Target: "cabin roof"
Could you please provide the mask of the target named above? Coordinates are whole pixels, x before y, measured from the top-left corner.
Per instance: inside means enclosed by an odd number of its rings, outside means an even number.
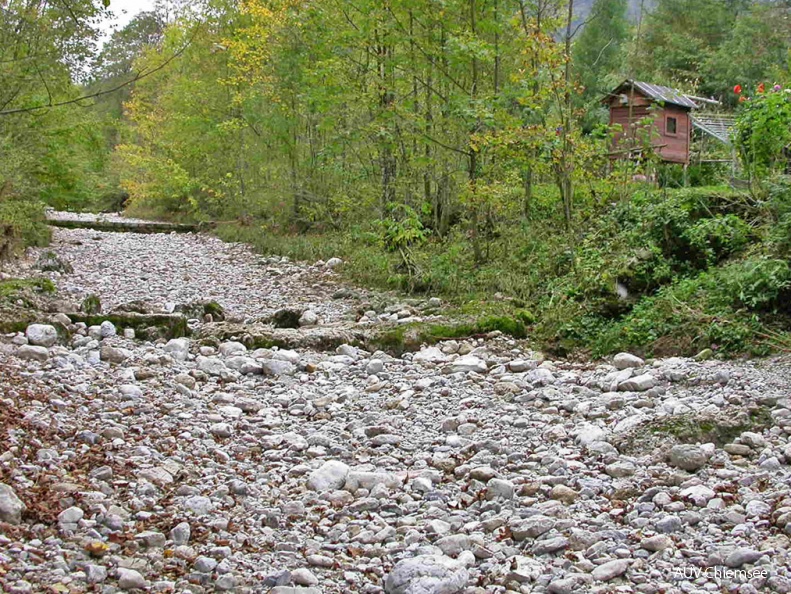
[[[655,101],[675,105],[689,109],[696,109],[698,106],[690,97],[678,90],[672,88],[641,81],[635,81],[627,79],[614,90],[608,94],[607,100],[612,96],[622,93],[624,89],[630,89],[632,88],[643,95]]]

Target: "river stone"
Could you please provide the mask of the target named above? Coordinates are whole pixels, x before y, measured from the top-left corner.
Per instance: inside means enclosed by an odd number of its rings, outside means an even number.
[[[617,369],[621,370],[629,368],[636,368],[644,365],[643,359],[629,353],[617,353],[613,359],[613,364]]]
[[[170,532],[169,536],[175,545],[184,545],[189,541],[191,534],[191,529],[188,522],[179,522]]]
[[[387,594],[453,594],[462,590],[466,587],[469,576],[467,569],[459,562],[442,555],[422,555],[399,561],[385,579],[384,589]]]
[[[319,584],[319,580],[308,568],[298,568],[290,573],[295,584],[302,586],[314,586]]]
[[[202,516],[208,514],[214,507],[211,500],[207,497],[203,496],[195,495],[184,500],[183,504],[184,508],[188,510],[197,516]]]
[[[321,492],[325,491],[341,489],[345,484],[349,470],[349,466],[339,461],[330,460],[326,462],[319,468],[311,473],[307,482],[307,487],[312,490]]]
[[[175,338],[168,341],[164,348],[164,350],[172,356],[176,361],[183,361],[187,359],[189,352],[190,341],[186,338]]]
[[[148,583],[142,575],[136,570],[124,568],[118,568],[118,585],[122,590],[145,589],[148,585]]]
[[[389,488],[398,488],[402,485],[398,477],[393,474],[384,472],[356,471],[350,470],[347,475],[344,484],[344,489],[351,492],[355,492],[359,489],[366,489],[370,491],[376,486],[381,484]]]
[[[16,356],[21,359],[43,362],[49,358],[49,352],[47,348],[42,346],[26,345],[21,345],[16,352]]]
[[[449,356],[444,353],[438,347],[433,346],[422,349],[414,354],[412,358],[413,362],[426,363],[440,363],[448,360]]]
[[[495,478],[493,478],[487,482],[487,499],[491,500],[496,499],[502,499],[509,500],[514,498],[514,485],[511,481]]]
[[[53,346],[58,341],[58,334],[56,328],[53,326],[45,324],[32,324],[27,327],[25,334],[30,344],[38,346],[49,347]]]
[[[651,537],[643,538],[640,543],[640,547],[651,552],[655,552],[663,550],[672,546],[673,542],[671,538],[663,534],[659,534]]]
[[[296,371],[295,365],[288,361],[271,359],[262,361],[262,370],[264,375],[272,376],[291,375]]]
[[[618,384],[618,390],[623,391],[641,392],[646,391],[656,386],[656,378],[650,374],[643,374],[624,380]]]
[[[473,355],[467,355],[454,360],[446,369],[451,373],[456,373],[460,372],[464,373],[469,372],[475,372],[481,374],[485,374],[488,369],[484,361]]]
[[[595,580],[602,581],[609,581],[624,574],[627,570],[629,566],[629,560],[625,559],[615,559],[617,560],[610,561],[596,567],[592,572],[592,576]]]
[[[83,510],[80,507],[73,506],[61,512],[58,516],[58,523],[62,525],[67,524],[75,524],[83,518],[84,514]]]
[[[761,558],[765,553],[749,548],[737,548],[728,555],[725,560],[725,565],[731,568],[737,568],[747,564],[753,564]]]
[[[330,269],[334,269],[343,264],[343,260],[339,258],[335,257],[333,257],[328,260],[325,264],[326,267]]]
[[[521,541],[530,538],[536,538],[549,531],[555,526],[556,520],[550,517],[542,515],[534,515],[512,526],[511,530],[514,540]]]
[[[308,327],[315,326],[319,323],[319,318],[317,314],[312,310],[308,309],[302,313],[298,321],[299,327]]]
[[[105,345],[101,347],[100,354],[101,360],[111,363],[118,364],[122,363],[131,356],[131,352],[125,349]]]
[[[15,525],[20,524],[22,513],[27,509],[23,501],[18,498],[13,488],[6,484],[0,482],[0,521]]]
[[[228,369],[224,362],[216,356],[198,356],[196,360],[198,368],[205,373],[214,376],[219,376],[228,371]]]
[[[246,346],[242,343],[235,341],[229,341],[221,344],[218,349],[220,355],[227,357],[240,354],[247,352]]]
[[[99,331],[101,338],[106,338],[117,335],[117,331],[115,325],[108,320],[104,320],[100,325],[100,329]]]
[[[684,470],[692,472],[696,471],[704,466],[708,460],[708,455],[701,447],[691,444],[679,444],[672,447],[669,453],[669,461],[671,465]]]

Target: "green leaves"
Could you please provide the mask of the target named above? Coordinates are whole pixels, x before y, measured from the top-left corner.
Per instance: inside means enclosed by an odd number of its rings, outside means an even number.
[[[735,140],[747,172],[753,177],[761,177],[784,171],[788,167],[789,159],[787,148],[791,140],[791,90],[781,89],[779,90],[767,90],[762,93],[756,93],[740,105],[740,109],[737,114]]]

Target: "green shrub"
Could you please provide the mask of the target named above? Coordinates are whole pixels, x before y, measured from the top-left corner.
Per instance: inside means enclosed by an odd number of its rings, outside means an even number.
[[[737,308],[745,308],[750,310],[769,311],[781,309],[791,311],[790,295],[791,281],[791,269],[787,260],[769,259],[752,259],[727,266],[710,276],[709,289],[717,302],[727,304]]]
[[[46,222],[43,204],[32,201],[8,198],[0,201],[0,260],[7,259],[19,254],[26,246],[47,246],[50,240],[51,232]]]
[[[383,246],[382,226],[368,225],[331,232],[296,234],[274,227],[223,225],[217,232],[227,240],[252,242],[262,253],[285,255],[310,262],[337,256],[346,262],[340,270],[347,280],[369,286],[443,295],[468,322],[415,332],[417,342],[499,330],[517,337],[528,337],[559,356],[582,350],[598,356],[625,350],[661,355],[678,354],[694,355],[707,347],[725,354],[766,352],[774,342],[766,337],[785,333],[791,314],[791,275],[773,220],[791,220],[790,184],[778,178],[776,192],[766,205],[730,188],[708,187],[662,190],[639,188],[633,195],[613,203],[590,203],[574,233],[566,233],[549,206],[534,210],[532,218],[502,226],[490,245],[489,260],[475,265],[471,243],[461,228],[454,228],[446,235],[397,239],[404,228],[401,224],[385,228],[390,244]],[[396,244],[410,248],[413,270],[405,270]]]
[[[730,214],[700,220],[689,227],[684,233],[684,237],[688,242],[692,252],[696,254],[695,258],[696,262],[705,262],[705,266],[710,266],[725,258],[741,251],[748,244],[751,232],[749,225],[736,215]]]

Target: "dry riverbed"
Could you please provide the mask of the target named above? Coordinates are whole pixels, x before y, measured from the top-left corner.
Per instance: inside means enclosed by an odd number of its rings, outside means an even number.
[[[787,359],[735,362],[672,359],[645,361],[628,354],[589,364],[550,361],[508,337],[446,342],[398,357],[344,345],[330,351],[248,348],[237,339],[210,346],[189,338],[147,342],[109,323],[89,328],[54,315],[69,333],[41,324],[0,340],[0,521],[0,584],[4,592],[267,592],[297,594],[354,592],[395,594],[637,592],[646,593],[791,592],[789,537],[791,530],[791,367]],[[216,301],[238,321],[261,319],[284,307],[311,312],[302,325],[310,328],[345,323],[381,324],[425,317],[417,304],[374,305],[377,295],[351,291],[337,283],[336,262],[307,265],[257,256],[247,248],[202,235],[110,233],[57,229],[53,249],[74,271],[42,273],[54,281],[62,298],[78,303],[88,294],[98,294],[106,310],[141,299],[162,312],[193,301]],[[37,251],[12,274],[33,276]]]

